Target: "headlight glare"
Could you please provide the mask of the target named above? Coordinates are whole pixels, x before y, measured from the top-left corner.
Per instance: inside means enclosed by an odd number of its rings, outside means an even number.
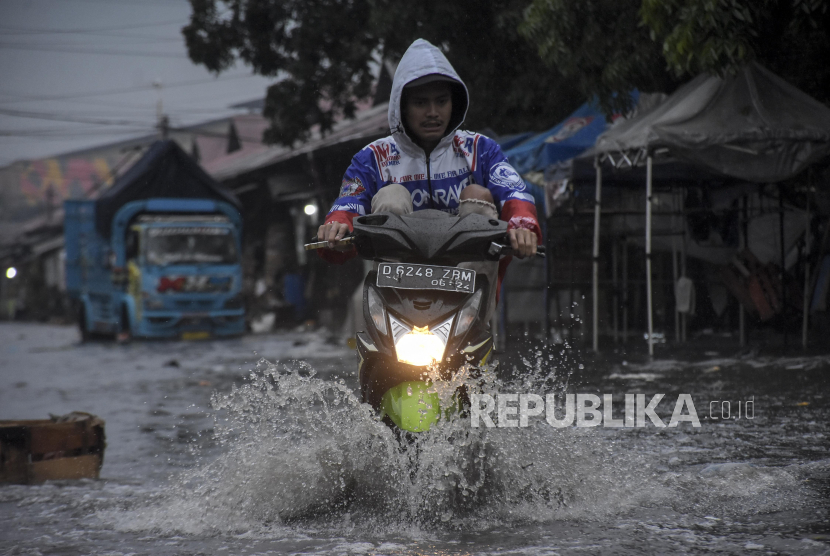
[[[400,337],[395,344],[398,361],[415,366],[425,366],[441,360],[443,356],[445,348],[445,343],[438,335],[434,334],[426,326],[422,328],[416,326],[410,331]]]
[[[373,288],[369,287],[367,293],[369,313],[375,327],[381,335],[386,335],[387,333],[386,312],[379,295]]]
[[[468,300],[459,312],[456,326],[455,335],[460,336],[464,334],[468,331],[478,315],[483,295],[481,288]]]

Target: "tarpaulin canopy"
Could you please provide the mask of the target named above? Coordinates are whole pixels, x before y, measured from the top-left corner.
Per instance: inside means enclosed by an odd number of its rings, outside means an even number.
[[[756,182],[776,182],[792,177],[811,164],[830,153],[830,109],[754,62],[747,65],[734,76],[724,78],[703,74],[684,85],[660,104],[637,117],[619,123],[598,138],[594,147],[582,156],[586,158],[596,155],[610,156],[618,164],[624,158],[632,167],[643,161],[647,153],[667,152],[671,156],[704,166],[725,175]]]
[[[537,133],[530,131],[496,137],[495,139],[498,143],[503,151],[505,152],[532,137]]]
[[[573,158],[595,144],[598,136],[608,129],[608,124],[604,115],[591,103],[586,102],[564,120],[549,130],[535,135],[516,145],[502,145],[511,164],[520,174],[536,171],[543,171],[553,164]],[[636,102],[639,95],[635,90],[632,94]]]
[[[745,65],[735,76],[723,77],[701,75],[680,88],[662,102],[632,118],[618,123],[599,137],[593,147],[578,157],[575,167],[597,161],[595,196],[593,288],[594,300],[594,349],[598,350],[598,266],[601,193],[604,167],[610,165],[615,168],[646,166],[645,239],[648,333],[649,353],[653,354],[652,279],[651,270],[652,236],[652,204],[654,171],[661,161],[669,168],[682,161],[737,179],[760,183],[780,182],[796,175],[813,163],[830,154],[830,109],[808,96],[755,62]],[[779,235],[783,236],[784,221],[783,212],[779,219]],[[802,325],[806,345],[807,318]],[[783,248],[780,266],[785,267]],[[804,228],[809,229],[809,217]]]
[[[241,206],[237,198],[224,186],[211,177],[186,153],[172,140],[156,141],[141,158],[105,192],[99,196],[96,202],[96,228],[105,237],[109,237],[113,218],[118,210],[128,202],[153,198],[194,198],[224,201],[241,210]]]

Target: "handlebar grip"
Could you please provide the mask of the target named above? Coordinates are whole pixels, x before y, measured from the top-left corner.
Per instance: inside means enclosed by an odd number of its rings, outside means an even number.
[[[515,253],[510,245],[504,245],[494,242],[492,242],[488,251],[489,255],[498,257],[510,255]],[[541,258],[546,258],[546,251],[545,246],[541,246],[537,246],[537,250],[535,256]]]
[[[316,236],[312,238],[312,242],[304,245],[304,249],[307,251],[326,248],[330,248],[329,241],[315,241],[318,239]],[[347,246],[352,244],[353,240],[353,236],[348,236],[334,242],[336,247],[341,246]]]

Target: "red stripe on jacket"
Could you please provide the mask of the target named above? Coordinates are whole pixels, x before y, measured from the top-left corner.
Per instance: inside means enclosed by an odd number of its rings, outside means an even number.
[[[542,236],[539,224],[535,205],[526,201],[518,200],[509,200],[504,203],[500,217],[504,220],[508,222],[508,230],[518,228],[529,229],[536,234],[538,244],[542,245]],[[499,260],[497,303],[500,296],[501,290],[501,285],[503,282],[507,267],[512,260],[512,255]]]

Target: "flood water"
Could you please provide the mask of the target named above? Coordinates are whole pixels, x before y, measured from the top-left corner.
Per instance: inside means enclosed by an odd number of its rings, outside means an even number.
[[[0,554],[66,555],[313,554],[830,554],[830,356],[734,356],[727,351],[689,358],[649,360],[617,355],[598,361],[561,346],[539,348],[529,344],[501,359],[501,368],[486,384],[489,393],[575,393],[613,396],[615,418],[625,415],[625,394],[664,395],[655,412],[667,424],[679,395],[690,394],[701,427],[682,421],[675,427],[552,427],[541,416],[530,419],[528,427],[472,428],[470,418],[451,419],[404,444],[356,398],[355,352],[327,343],[310,332],[255,336],[226,341],[79,344],[73,327],[0,323],[0,419],[39,418],[83,410],[106,419],[107,446],[101,479],[0,486]]]

